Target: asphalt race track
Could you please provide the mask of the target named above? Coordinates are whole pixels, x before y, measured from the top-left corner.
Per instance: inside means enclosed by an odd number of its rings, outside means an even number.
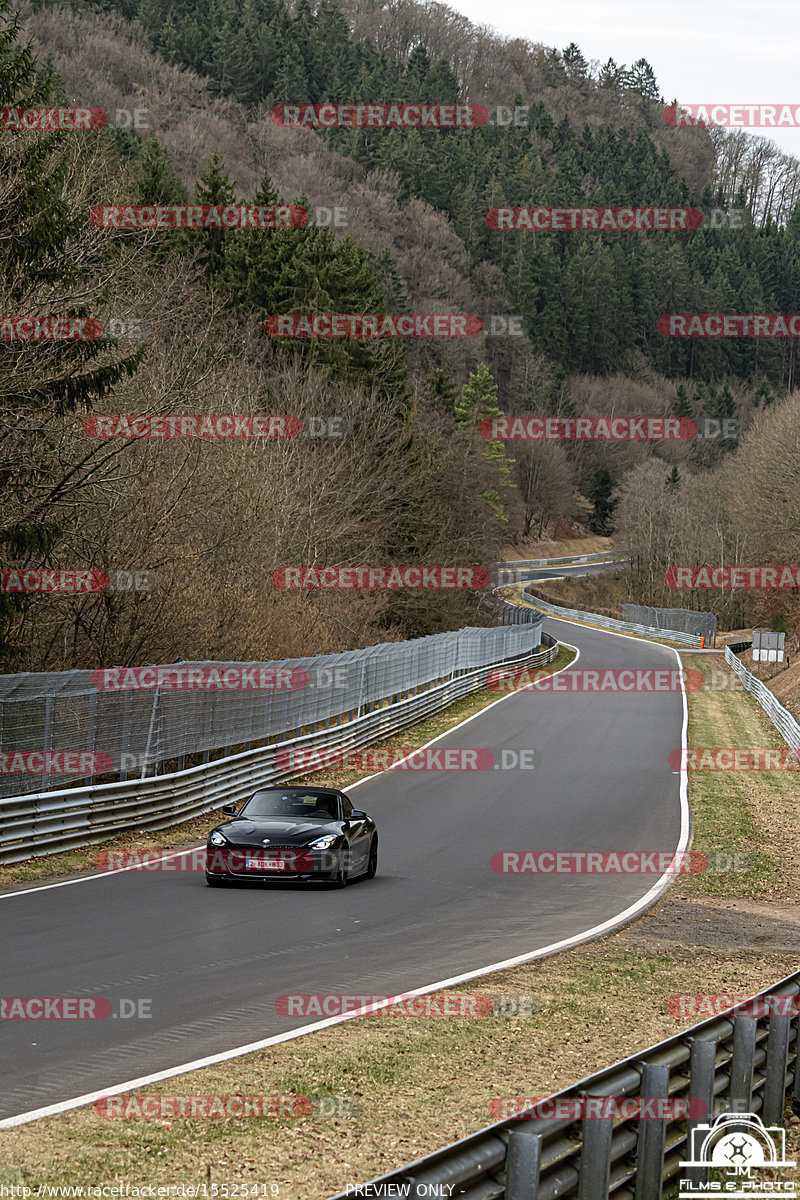
[[[426,771],[393,770],[351,789],[354,802],[376,817],[380,838],[379,877],[340,890],[259,884],[210,889],[199,872],[134,871],[89,877],[69,886],[0,894],[0,996],[150,999],[150,1019],[0,1020],[2,1080],[1,1120],[307,1025],[310,1019],[277,1015],[275,997],[288,993],[394,994],[458,976],[582,935],[639,902],[659,881],[656,875],[501,875],[490,870],[490,856],[499,850],[674,850],[687,829],[679,775],[670,770],[668,752],[681,745],[685,703],[681,692],[601,694],[516,692],[439,741],[436,746],[479,747],[538,751],[536,770]],[[580,648],[579,669],[619,667],[677,669],[676,655],[665,647],[547,619],[544,628]]]

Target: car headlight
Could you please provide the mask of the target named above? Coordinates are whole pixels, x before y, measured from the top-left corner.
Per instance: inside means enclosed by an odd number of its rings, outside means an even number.
[[[338,835],[325,835],[309,844],[309,848],[315,850],[327,850],[337,841]]]
[[[211,845],[218,847],[226,845],[227,841],[223,834],[218,831],[213,831],[209,837],[208,842]]]

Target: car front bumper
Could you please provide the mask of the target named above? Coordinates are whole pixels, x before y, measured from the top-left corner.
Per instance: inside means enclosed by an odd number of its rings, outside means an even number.
[[[304,847],[282,848],[271,853],[266,847],[251,846],[247,847],[208,847],[206,853],[206,876],[212,878],[278,880],[328,880],[336,878],[344,855],[342,850],[335,848],[325,851],[314,851]]]

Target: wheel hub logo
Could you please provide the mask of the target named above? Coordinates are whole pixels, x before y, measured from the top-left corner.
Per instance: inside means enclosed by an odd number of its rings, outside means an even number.
[[[775,1180],[774,1171],[794,1167],[797,1163],[786,1160],[785,1131],[779,1126],[766,1127],[757,1115],[750,1113],[739,1114],[723,1113],[711,1124],[702,1123],[690,1130],[690,1159],[681,1162],[681,1168],[691,1168],[692,1178],[680,1178],[679,1200],[688,1200],[699,1195],[720,1194],[731,1197],[747,1198],[757,1195],[797,1197],[795,1183]],[[724,1182],[701,1180],[709,1168],[722,1173]],[[758,1176],[765,1168],[772,1175],[771,1179]]]

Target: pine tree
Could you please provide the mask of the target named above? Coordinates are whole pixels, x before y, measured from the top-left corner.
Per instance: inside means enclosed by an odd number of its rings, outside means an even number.
[[[625,67],[620,68],[614,59],[610,57],[601,68],[598,77],[598,83],[601,87],[619,91],[624,77]]]
[[[568,46],[563,52],[563,60],[568,78],[572,81],[581,81],[586,79],[588,75],[588,64],[576,43],[572,42]]]
[[[586,496],[594,505],[594,515],[590,522],[590,527],[594,532],[604,535],[609,534],[612,530],[612,517],[617,501],[615,496],[616,482],[607,467],[597,468],[585,489]]]
[[[149,205],[155,204],[174,205],[185,204],[188,199],[188,192],[176,172],[169,154],[159,141],[155,134],[151,134],[142,142],[139,155],[135,163],[135,184],[140,202]]]
[[[679,384],[676,390],[676,395],[672,405],[672,410],[675,416],[681,419],[691,419],[693,416],[693,409],[685,388],[684,384]]]
[[[671,471],[666,480],[665,490],[670,493],[675,493],[680,489],[681,479],[677,466],[673,466]]]
[[[196,186],[196,204],[214,206],[232,204],[235,199],[235,190],[230,180],[229,175],[225,172],[218,152],[214,151],[205,174],[201,176]],[[209,229],[201,232],[202,246],[199,255],[199,259],[211,283],[224,273],[227,230],[221,229]]]
[[[736,413],[736,405],[727,382],[719,392],[715,393],[707,409],[708,414],[712,417],[718,420],[723,420],[735,417]]]
[[[455,416],[459,426],[473,438],[480,437],[481,422],[505,416],[498,404],[498,388],[485,363],[480,363],[477,372],[470,372],[469,379],[462,389],[460,398],[455,407]],[[480,456],[491,467],[500,487],[513,487],[511,480],[511,470],[514,460],[508,458],[502,440],[485,440]],[[497,487],[481,491],[481,497],[500,520],[507,520],[503,512]]]
[[[431,368],[423,384],[424,391],[433,399],[437,407],[453,417],[459,398],[459,394],[454,384],[452,371],[446,366]]]

